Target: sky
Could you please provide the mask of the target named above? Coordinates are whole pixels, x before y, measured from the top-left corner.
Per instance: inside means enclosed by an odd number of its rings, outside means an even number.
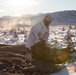
[[[76,0],[0,0],[0,16],[6,16],[4,15],[15,16],[19,16],[29,14],[33,14],[46,13],[50,13],[59,11],[72,10],[76,10]]]

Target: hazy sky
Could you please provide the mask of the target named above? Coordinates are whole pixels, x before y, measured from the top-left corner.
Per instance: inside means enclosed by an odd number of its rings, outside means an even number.
[[[76,10],[76,0],[0,0],[0,16],[8,15],[15,16],[21,15],[32,14],[45,13],[49,13],[50,11],[50,13],[53,12],[59,11],[70,10]]]

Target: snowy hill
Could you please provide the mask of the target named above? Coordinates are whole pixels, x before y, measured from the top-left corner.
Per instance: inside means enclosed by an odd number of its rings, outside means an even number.
[[[37,15],[35,21],[34,19],[34,23],[36,23],[40,21],[40,19],[41,21],[43,17],[47,14],[52,15],[53,19],[53,20],[52,24],[57,25],[69,25],[74,24],[75,26],[76,22],[76,11],[72,10],[70,11],[61,11],[52,13],[48,13],[40,15]]]
[[[42,20],[46,14],[48,14],[52,15],[53,19],[53,20],[52,24],[55,25],[70,25],[74,24],[75,26],[76,22],[76,11],[75,10],[71,10],[69,11],[61,11],[57,12],[49,13],[44,14],[40,13],[36,15],[31,15],[29,14],[18,17],[19,16],[15,17],[7,16],[0,17],[0,27],[1,27],[5,26],[3,27],[8,26],[9,28],[12,24],[12,26],[20,24],[23,25],[34,25]]]
[[[60,11],[62,12],[58,12],[52,13],[52,15],[54,19],[53,25],[54,24],[65,24],[63,25],[68,24],[76,24],[76,11]]]

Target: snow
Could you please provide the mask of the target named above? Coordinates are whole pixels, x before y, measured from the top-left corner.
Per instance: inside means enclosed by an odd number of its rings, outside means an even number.
[[[18,33],[18,31],[19,30],[14,30],[17,31],[17,33],[11,32],[9,29],[7,32],[3,31],[0,32],[0,44],[9,44],[13,45],[18,44],[22,44],[26,43],[28,37],[29,35],[30,29],[29,27],[26,31],[25,29],[23,30],[25,32],[21,33],[22,32],[20,29]],[[62,30],[63,26],[54,26],[56,27],[51,26],[49,30],[50,30],[49,33],[48,43],[49,43],[54,47],[58,49],[66,48],[67,46],[66,39],[63,37],[65,37],[67,32],[68,26],[64,27],[64,31]],[[72,67],[72,65],[76,66],[76,63],[68,63],[65,68],[64,68],[58,72],[56,73],[50,74],[53,75],[76,75],[76,71],[74,71],[70,70],[70,64]],[[71,29],[71,34],[75,35],[72,37],[72,41],[74,42],[74,49],[76,49],[76,29],[74,30],[75,29]],[[76,56],[76,53],[75,53],[71,56]]]
[[[64,68],[60,71],[56,73],[50,74],[53,75],[76,75],[76,66],[76,62],[72,63],[67,64],[65,68]],[[70,68],[73,66],[75,67],[75,69],[74,70]]]
[[[72,35],[71,39],[72,39],[73,44],[74,42],[74,49],[76,50],[76,25],[75,27],[74,29],[74,24],[75,26],[76,24],[76,11],[63,11],[61,12],[50,13],[48,14],[52,15],[53,19],[52,25],[60,25],[58,26],[50,26],[49,33],[48,43],[52,45],[53,47],[59,49],[68,47],[67,46],[66,38],[65,36],[67,35],[68,25],[72,25],[73,27],[73,29],[70,30]],[[28,27],[12,30],[14,31],[9,30],[5,30],[5,32],[4,30],[0,28],[1,29],[0,32],[0,44],[4,44],[9,45],[9,44],[11,45],[22,44],[26,43],[27,39],[28,38],[31,26],[30,27],[26,28]],[[72,62],[74,63],[68,63],[65,68],[64,68],[58,72],[57,73],[49,74],[52,75],[76,75],[76,62]],[[10,22],[13,26],[13,24],[18,24],[18,25],[22,23],[22,25],[27,25],[25,24],[31,25],[31,20],[29,18],[17,20],[17,18],[13,18],[12,20],[7,21],[9,22],[6,21],[6,23],[3,19],[3,21],[0,21],[0,23],[3,27],[3,24],[5,29],[7,29],[5,28],[8,27],[8,22],[9,24]],[[45,15],[46,14],[40,14],[42,15],[33,16],[32,21],[32,25],[34,25],[42,20]],[[71,70],[70,67],[73,66],[75,67],[75,70]],[[70,56],[76,56],[76,53],[74,53]],[[3,17],[7,19],[5,20],[9,19],[7,17]],[[13,17],[10,17],[10,19],[12,18]],[[7,25],[6,27],[5,27],[5,25]],[[16,32],[16,33],[14,32],[15,30]]]
[[[62,11],[51,13],[46,13],[52,16],[53,18],[52,25],[70,25],[74,24],[75,26],[76,22],[76,11],[71,10],[69,11]],[[33,20],[33,25],[34,25],[42,20],[43,18],[46,14],[42,14],[44,15],[36,16],[35,17]]]
[[[17,44],[21,44],[26,43],[28,37],[30,32],[30,26],[29,28],[25,28],[21,29],[21,28],[17,30],[18,29],[16,29],[11,32],[11,30],[4,31],[0,30],[1,31],[0,34],[0,43],[3,44],[13,44],[11,45]],[[61,47],[61,48],[65,48],[67,46],[66,39],[67,32],[68,26],[64,27],[64,26],[50,26],[49,31],[49,35],[48,42],[53,45],[54,45],[54,47],[58,46],[58,48]],[[74,47],[76,44],[76,30],[75,29],[71,29],[70,31],[72,35],[71,39],[72,39],[73,44],[74,42]],[[64,31],[63,29],[64,28]]]

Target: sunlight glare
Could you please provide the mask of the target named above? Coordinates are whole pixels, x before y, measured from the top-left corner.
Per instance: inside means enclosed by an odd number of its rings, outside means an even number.
[[[21,6],[29,6],[38,4],[38,2],[36,2],[29,0],[10,0],[9,3],[11,6],[16,6],[14,7]]]
[[[14,10],[14,16],[19,16],[24,14],[28,12],[30,13],[30,10],[32,13],[32,10],[31,10],[33,6],[39,5],[40,3],[40,2],[32,0],[9,0],[8,3],[9,8],[11,12],[13,12]],[[13,14],[13,13],[12,13],[12,14]]]

